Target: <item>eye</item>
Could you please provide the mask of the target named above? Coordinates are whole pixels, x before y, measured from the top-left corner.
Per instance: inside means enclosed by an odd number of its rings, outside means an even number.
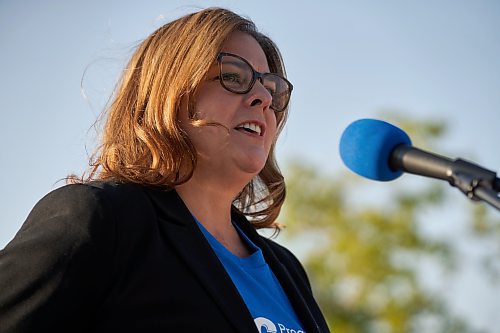
[[[264,82],[264,86],[269,93],[273,96],[276,94],[276,84],[274,82],[270,81],[271,82]]]
[[[224,82],[231,83],[236,83],[240,84],[241,82],[241,78],[239,74],[240,73],[222,73],[222,75],[221,77]]]
[[[272,74],[266,73],[268,74],[264,74],[262,78],[262,83],[263,85],[273,98],[274,98],[279,86],[274,75]]]
[[[274,96],[276,92],[274,87],[266,87],[267,91],[269,92],[271,96]]]

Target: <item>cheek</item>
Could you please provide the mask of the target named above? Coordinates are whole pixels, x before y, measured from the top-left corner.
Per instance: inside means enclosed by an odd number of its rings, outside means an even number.
[[[207,122],[212,122],[219,123],[225,126],[230,126],[232,117],[234,117],[234,112],[237,108],[237,100],[235,103],[235,99],[231,99],[225,98],[227,96],[220,94],[218,95],[212,95],[208,98],[204,98],[204,96],[200,96],[197,100],[195,106],[195,111],[197,119]]]
[[[274,111],[270,110],[270,111],[266,116],[266,125],[267,125],[266,129],[267,137],[266,142],[269,148],[272,143],[275,139],[277,130],[277,119]]]
[[[218,99],[214,99],[213,96],[207,99],[205,94],[201,94],[196,100],[194,104],[194,119],[190,119],[186,110],[180,118],[180,123],[181,127],[186,133],[189,139],[198,153],[198,154],[209,155],[224,147],[227,140],[228,130],[230,123],[226,112],[220,112],[224,110],[224,104]],[[218,124],[214,126],[209,125],[213,123]]]

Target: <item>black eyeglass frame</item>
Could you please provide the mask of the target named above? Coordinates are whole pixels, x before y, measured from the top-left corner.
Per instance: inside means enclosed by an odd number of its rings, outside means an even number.
[[[281,109],[277,109],[272,106],[272,101],[270,108],[277,112],[283,112],[286,108],[288,106],[293,88],[292,83],[282,76],[275,73],[263,73],[256,71],[253,67],[247,60],[240,56],[230,53],[224,52],[220,52],[217,57],[217,61],[219,65],[219,81],[223,88],[231,92],[238,94],[245,94],[249,92],[254,86],[257,79],[263,84],[263,78],[266,76],[276,76],[285,81],[288,87],[288,97],[285,104]],[[231,89],[224,84],[222,74],[222,60],[221,62],[223,56],[229,56],[237,58],[247,64],[252,71],[252,78],[251,82],[246,90],[242,91],[235,90]]]

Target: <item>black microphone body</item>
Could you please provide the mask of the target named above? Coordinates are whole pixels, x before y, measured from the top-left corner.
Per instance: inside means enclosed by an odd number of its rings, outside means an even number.
[[[451,175],[450,165],[454,162],[452,160],[446,157],[424,151],[415,147],[406,145],[398,145],[393,151],[390,156],[389,165],[392,169],[406,172],[418,175],[441,179],[448,180]]]
[[[415,147],[406,145],[398,145],[393,151],[390,156],[389,165],[392,169],[414,174],[448,181],[453,186],[461,187],[464,181],[471,181],[482,182],[484,185],[491,184],[487,186],[500,192],[500,180],[496,177],[496,173],[471,162],[459,158],[454,160],[447,157],[425,151]],[[466,191],[471,190],[467,187]],[[470,184],[475,186],[476,184]]]

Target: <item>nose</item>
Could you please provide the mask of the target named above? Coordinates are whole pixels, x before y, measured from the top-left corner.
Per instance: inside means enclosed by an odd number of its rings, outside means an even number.
[[[265,87],[262,82],[262,78],[258,78],[250,92],[248,94],[247,101],[250,107],[260,106],[263,109],[269,108],[272,101],[272,97],[269,91]]]

